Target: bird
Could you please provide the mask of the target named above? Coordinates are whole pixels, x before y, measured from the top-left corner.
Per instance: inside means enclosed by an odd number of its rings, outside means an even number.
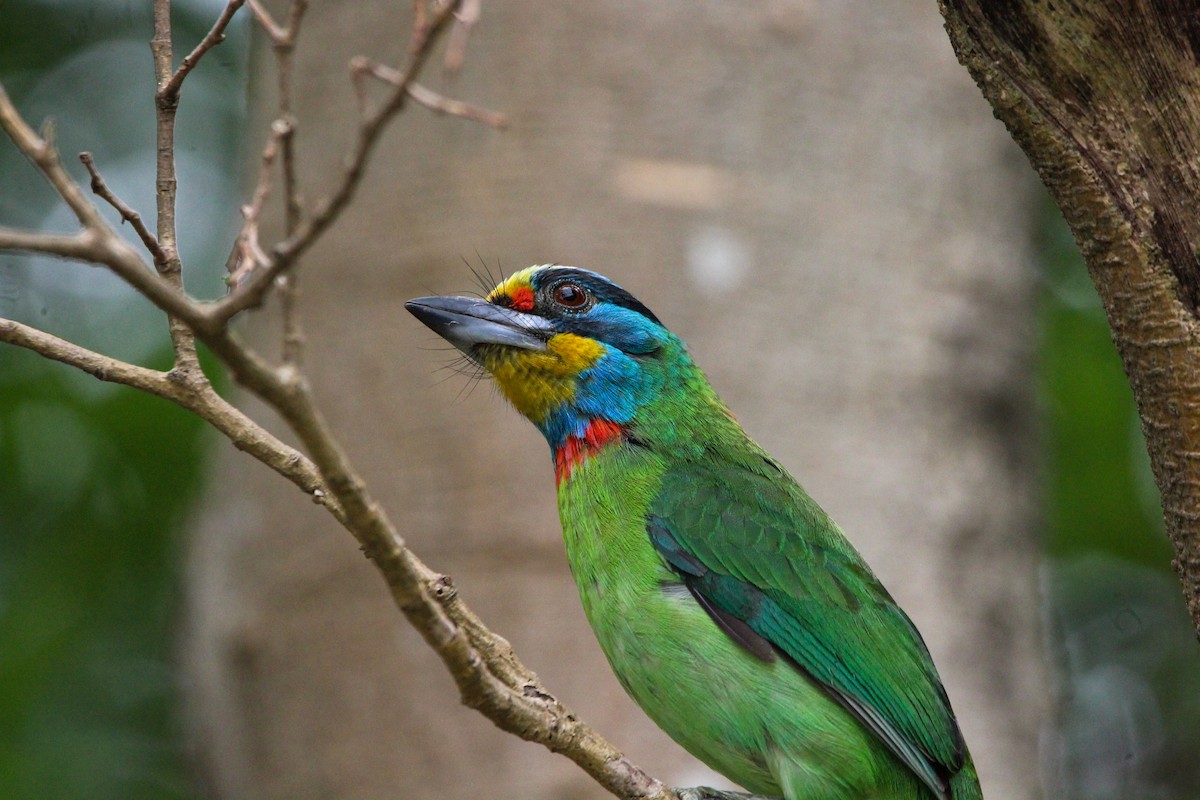
[[[549,263],[516,271],[481,297],[443,295],[411,299],[405,308],[489,375],[505,398],[543,434],[550,448],[567,559],[590,625],[620,685],[661,729],[705,764],[754,793],[796,800],[980,800],[982,794],[973,762],[933,661],[919,632],[835,523],[780,463],[750,438],[692,358],[686,345],[634,296],[600,273]]]

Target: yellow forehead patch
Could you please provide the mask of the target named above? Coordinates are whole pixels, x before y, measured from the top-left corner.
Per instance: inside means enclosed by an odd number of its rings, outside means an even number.
[[[491,373],[502,392],[518,411],[535,423],[543,421],[551,411],[560,405],[573,399],[575,391],[575,377],[596,364],[604,354],[606,347],[595,340],[569,333],[555,335],[549,340],[545,351],[536,351],[494,347],[481,348],[481,355],[486,369]]]

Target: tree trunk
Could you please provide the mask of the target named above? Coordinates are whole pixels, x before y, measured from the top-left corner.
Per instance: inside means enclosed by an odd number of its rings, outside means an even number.
[[[714,781],[625,699],[588,631],[561,550],[548,451],[536,432],[489,391],[460,394],[466,378],[438,383],[437,366],[452,357],[400,305],[411,295],[472,290],[473,280],[459,257],[512,269],[551,260],[600,270],[631,290],[683,338],[752,435],[785,463],[840,522],[926,636],[992,797],[1037,798],[1036,744],[1047,697],[1039,646],[1031,455],[1029,214],[1032,179],[954,61],[932,8],[923,3],[702,2],[554,4],[517,0],[488,5],[470,43],[464,77],[449,93],[507,111],[514,124],[506,134],[411,108],[386,140],[353,213],[308,259],[303,281],[312,380],[345,444],[418,553],[450,575],[471,603],[565,701],[656,776],[681,786]],[[189,632],[185,646],[196,734],[216,796],[230,797],[599,797],[602,792],[572,765],[491,729],[457,703],[452,683],[398,616],[375,576],[346,537],[260,466],[227,451],[221,455],[189,562]],[[310,198],[349,140],[354,103],[342,65],[358,51],[387,60],[403,46],[391,3],[313,4],[300,50],[299,148]],[[278,334],[266,324],[251,332],[263,342]]]
[[[1170,538],[1176,553],[1174,562],[1194,626],[1200,634],[1200,329],[1196,321],[1200,292],[1200,219],[1195,200],[1200,193],[1200,10],[1191,2],[1133,2],[1118,0],[1065,4],[940,0],[948,31],[959,57],[1047,185],[1071,227],[1100,296],[1137,403]]]

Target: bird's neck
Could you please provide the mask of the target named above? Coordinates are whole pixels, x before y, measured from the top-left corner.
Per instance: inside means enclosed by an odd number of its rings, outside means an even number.
[[[605,347],[604,353],[585,370],[574,376],[564,399],[554,408],[539,418],[530,416],[550,445],[557,481],[561,485],[586,461],[600,452],[628,441],[633,427],[642,407],[653,399],[654,387],[661,385],[660,368],[654,363],[644,363],[615,348]]]
[[[741,440],[746,438],[735,420],[680,343],[670,357],[622,365],[621,361],[601,361],[604,370],[595,370],[570,403],[561,405],[538,425],[551,447],[557,481],[560,485],[578,471],[579,467],[597,454],[630,444],[667,458],[694,458],[727,440]]]
[[[594,417],[586,422],[581,428],[565,436],[557,445],[551,444],[554,462],[556,482],[560,484],[571,477],[572,472],[585,461],[608,447],[622,444],[629,438],[629,426],[600,417]]]

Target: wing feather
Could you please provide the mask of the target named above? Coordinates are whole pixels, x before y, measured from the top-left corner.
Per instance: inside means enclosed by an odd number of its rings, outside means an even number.
[[[668,470],[646,524],[651,543],[724,632],[761,658],[762,645],[729,622],[736,619],[821,685],[941,798],[948,798],[948,778],[963,766],[965,754],[962,737],[933,663],[919,633],[834,524],[786,473],[763,470],[758,462],[728,464],[713,466],[692,462]]]

